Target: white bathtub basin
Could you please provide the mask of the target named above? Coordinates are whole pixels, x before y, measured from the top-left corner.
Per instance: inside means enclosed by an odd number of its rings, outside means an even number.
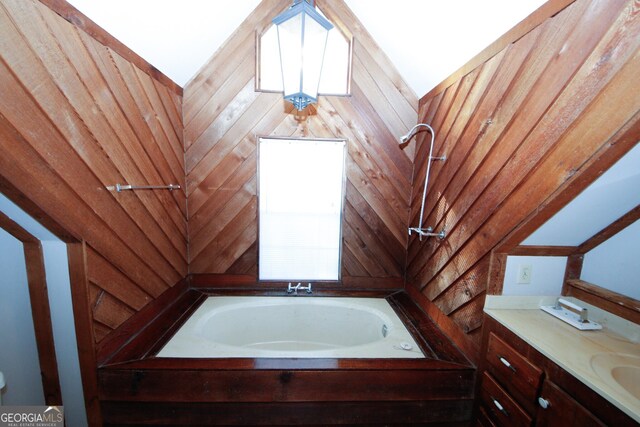
[[[420,358],[424,357],[414,340],[386,300],[378,298],[352,298],[290,297],[210,297],[204,302],[159,353],[156,357],[199,357],[208,358],[231,357],[363,358]]]

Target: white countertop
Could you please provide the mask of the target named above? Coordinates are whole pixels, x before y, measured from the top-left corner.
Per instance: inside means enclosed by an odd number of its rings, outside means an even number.
[[[589,319],[603,324],[603,329],[595,331],[581,331],[538,309],[540,305],[553,305],[558,297],[529,297],[487,296],[484,311],[544,355],[591,388],[635,420],[640,422],[640,400],[618,385],[616,381],[601,370],[597,372],[592,365],[592,358],[597,355],[607,353],[627,355],[633,358],[640,358],[640,326],[620,318],[574,298],[563,297],[589,309]]]

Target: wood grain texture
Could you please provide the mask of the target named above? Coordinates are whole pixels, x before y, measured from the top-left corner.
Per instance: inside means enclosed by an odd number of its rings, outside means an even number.
[[[445,241],[410,239],[408,251],[407,281],[456,324],[462,333],[453,335],[461,347],[479,350],[483,300],[488,287],[495,294],[500,268],[491,252],[499,247],[501,253],[510,253],[526,235],[524,230],[536,229],[523,226],[549,205],[548,216],[562,207],[552,200],[574,180],[585,186],[596,178],[613,160],[621,157],[638,139],[640,99],[632,94],[636,85],[634,75],[639,73],[640,21],[637,2],[578,0],[527,31],[525,35],[441,90],[421,100],[419,121],[429,121],[437,133],[435,155],[447,154],[448,161],[433,163],[425,212],[425,226],[448,230]],[[412,223],[417,221],[426,160],[425,138],[419,137],[411,205]],[[517,241],[511,234],[520,233]],[[510,238],[508,249],[503,243]]]
[[[89,426],[94,427],[102,425],[102,416],[99,399],[99,391],[94,333],[96,329],[92,323],[93,319],[89,303],[89,283],[87,273],[87,246],[85,242],[67,244],[67,250],[72,303],[81,379],[83,387],[84,401]]]
[[[154,414],[153,421],[157,424],[185,426],[189,425],[214,426],[265,426],[302,425],[308,427],[325,427],[329,425],[365,425],[371,427],[383,427],[393,425],[409,425],[461,427],[468,426],[469,403],[465,401],[453,400],[433,401],[381,402],[324,402],[320,405],[316,402],[280,403],[200,403],[104,402],[103,409],[105,413],[105,426],[121,426],[150,425],[149,414]]]
[[[151,323],[159,319],[184,296],[187,289],[187,280],[182,280],[150,303],[123,322],[96,345],[96,356],[98,365],[103,365],[112,360],[117,353],[122,352],[121,358],[127,360],[126,354],[136,353],[134,344],[143,336],[147,336],[148,340],[150,334],[147,328]],[[174,309],[171,313],[174,317],[173,321],[182,317],[183,313],[177,313]],[[152,339],[157,339],[164,334],[165,328],[159,332],[155,330],[157,336],[149,338]],[[122,351],[128,346],[128,351]]]
[[[568,425],[585,426],[637,426],[637,422],[599,394],[562,368],[543,355],[503,325],[487,315],[483,334],[483,354],[486,354],[489,336],[494,335],[498,336],[521,355],[544,372],[543,384],[554,384],[578,402],[581,406],[568,408],[559,401],[556,409],[565,410],[563,414],[558,413],[551,419],[540,416],[540,410],[536,415],[539,425],[567,425],[566,423],[559,424],[555,421],[564,421],[563,417],[576,417],[574,422],[568,420]],[[521,393],[515,393],[515,389],[507,379],[500,383],[513,394],[521,405],[533,414],[534,409],[539,408],[537,400],[530,398],[526,404]],[[479,368],[479,372],[488,371],[495,372],[488,360],[483,359]],[[548,398],[552,402],[551,396],[545,395],[541,389],[543,398]],[[592,416],[585,419],[583,415],[590,412]],[[512,422],[505,425],[525,425]],[[494,405],[490,400],[489,404]]]
[[[568,256],[575,253],[578,247],[572,246],[549,246],[527,245],[519,245],[510,251],[509,255],[526,256]]]
[[[340,290],[343,296],[354,295],[386,298],[415,338],[426,357],[421,359],[223,358],[155,358],[153,349],[159,349],[170,334],[157,343],[158,331],[171,331],[185,321],[175,314],[185,312],[183,304],[200,300],[208,294],[192,289],[167,304],[167,309],[145,326],[153,332],[123,347],[108,364],[99,368],[101,399],[106,425],[136,425],[143,424],[184,425],[311,425],[356,425],[387,420],[399,425],[457,425],[470,419],[473,396],[472,392],[475,369],[466,358],[405,293],[378,290],[375,294]],[[195,276],[192,281],[199,282],[204,279],[210,284],[247,284],[252,278],[233,276],[211,276],[205,278]],[[271,295],[264,288],[254,292],[261,295]],[[204,409],[214,412],[202,418]]]
[[[187,274],[186,191],[109,192],[104,187],[127,183],[136,185],[185,184],[181,114],[181,97],[165,79],[155,80],[148,69],[141,70],[139,61],[122,57],[111,39],[102,39],[73,17],[79,13],[62,1],[4,0],[0,4],[0,145],[4,154],[0,162],[3,192],[30,213],[50,218],[44,224],[54,224],[53,231],[66,241],[86,241],[89,288],[92,298],[94,336],[98,341]]]
[[[45,404],[50,405],[63,405],[59,375],[51,318],[51,314],[42,246],[39,240],[22,227],[0,212],[0,227],[22,242],[25,262],[30,304],[39,363]]]
[[[101,401],[227,402],[295,402],[370,401],[386,401],[470,399],[474,373],[472,369],[452,365],[450,369],[429,370],[421,369],[322,370],[279,371],[275,370],[191,370],[185,362],[185,369],[171,370],[158,370],[139,373],[135,370],[113,368],[100,370]]]
[[[637,324],[640,323],[640,301],[630,297],[605,289],[585,281],[578,279],[567,279],[565,283],[566,292],[563,292],[563,295],[573,296],[581,300],[597,306]]]
[[[504,49],[510,44],[518,40],[545,21],[549,17],[555,15],[576,0],[548,0],[528,17],[503,35],[489,46],[470,60],[422,97],[420,101],[421,106],[454,82],[458,81],[461,77],[466,75],[472,70],[481,65],[496,55]]]
[[[407,242],[406,227],[412,165],[408,155],[399,149],[396,138],[416,122],[418,100],[383,53],[343,1],[317,1],[317,7],[345,33],[353,37],[353,63],[351,95],[347,97],[321,96],[318,104],[299,114],[279,94],[255,92],[255,32],[260,33],[270,25],[273,15],[291,4],[286,0],[264,0],[202,69],[185,87],[183,107],[187,193],[189,198],[190,274],[257,274],[257,136],[285,136],[347,139],[348,152],[346,171],[347,179],[345,209],[343,217],[342,272],[343,283],[354,283],[350,278],[403,278]]]
[[[8,233],[21,242],[37,243],[40,241],[34,236],[28,232],[21,226],[5,214],[2,212],[0,212],[0,228],[4,229]]]
[[[110,46],[120,55],[127,59],[153,78],[158,80],[165,86],[178,95],[182,96],[182,88],[134,52],[129,48],[88,18],[69,3],[63,0],[38,0],[69,22],[83,31],[102,44]]]

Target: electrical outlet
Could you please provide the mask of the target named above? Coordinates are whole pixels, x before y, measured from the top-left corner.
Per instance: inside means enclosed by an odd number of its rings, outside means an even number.
[[[532,270],[532,266],[529,264],[522,264],[518,266],[517,284],[530,284],[531,282]]]

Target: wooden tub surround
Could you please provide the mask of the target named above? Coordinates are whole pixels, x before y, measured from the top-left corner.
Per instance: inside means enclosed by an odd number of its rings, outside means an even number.
[[[394,309],[425,354],[426,359],[298,359],[276,358],[227,358],[205,359],[158,358],[154,356],[205,299],[214,295],[247,295],[282,296],[287,293],[281,289],[276,290],[201,288],[189,287],[185,281],[180,295],[166,295],[173,302],[154,313],[142,313],[137,334],[124,343],[114,340],[99,352],[101,364],[98,370],[100,400],[105,425],[329,425],[333,424],[400,425],[468,425],[472,412],[475,368],[437,327],[430,318],[419,309],[404,292],[381,290],[355,292],[334,290],[328,288],[315,290],[312,299],[328,296],[384,297]]]

